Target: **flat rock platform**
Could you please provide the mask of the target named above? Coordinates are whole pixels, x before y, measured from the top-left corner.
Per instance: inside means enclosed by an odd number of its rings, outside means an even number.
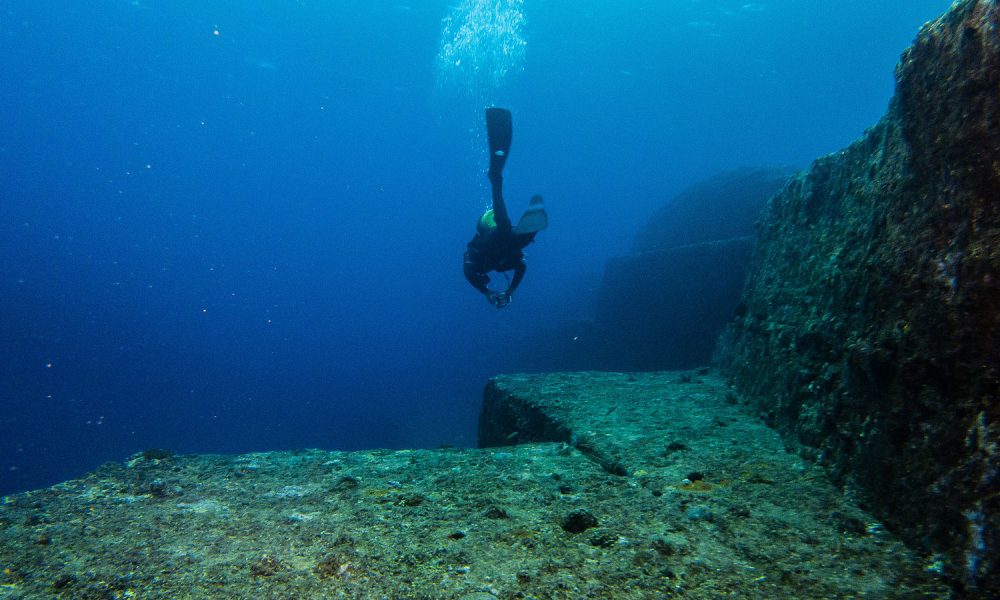
[[[915,554],[829,482],[822,468],[785,449],[778,435],[745,411],[727,387],[708,370],[646,374],[580,373],[500,376],[487,384],[480,427],[481,448],[350,452],[311,450],[240,455],[178,455],[151,449],[54,487],[5,497],[0,504],[0,598],[303,598],[432,598],[474,600],[529,598],[948,598],[947,588],[936,579],[934,561]]]

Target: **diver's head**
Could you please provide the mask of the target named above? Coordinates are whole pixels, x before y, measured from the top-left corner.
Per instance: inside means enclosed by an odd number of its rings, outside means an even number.
[[[477,231],[481,234],[486,234],[496,229],[497,225],[496,226],[494,211],[493,209],[489,209],[482,214],[477,224]]]

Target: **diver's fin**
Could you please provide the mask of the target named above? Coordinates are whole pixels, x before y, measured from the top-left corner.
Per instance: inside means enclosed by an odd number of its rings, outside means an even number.
[[[512,116],[510,111],[502,108],[492,107],[486,109],[486,118],[490,157],[490,173],[500,175],[509,153],[512,137]]]
[[[541,195],[536,195],[532,197],[528,208],[520,219],[517,225],[513,228],[513,232],[518,235],[534,233],[542,230],[546,228],[548,224],[547,216],[542,199]]]

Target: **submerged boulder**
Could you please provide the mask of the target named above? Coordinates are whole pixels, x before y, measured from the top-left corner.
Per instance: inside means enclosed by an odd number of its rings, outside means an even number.
[[[759,229],[759,239],[739,317],[719,341],[717,359],[742,396],[783,432],[798,439],[895,531],[927,550],[930,565],[942,565],[960,590],[980,593],[1000,590],[1000,463],[997,456],[1000,413],[1000,74],[1000,9],[994,0],[960,0],[940,19],[926,25],[898,64],[896,94],[882,120],[849,148],[818,160],[770,201]]]

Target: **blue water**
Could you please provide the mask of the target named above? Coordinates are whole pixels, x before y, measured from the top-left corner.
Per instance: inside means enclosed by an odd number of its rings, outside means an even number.
[[[596,280],[607,258],[626,253],[638,228],[668,197],[704,177],[741,166],[806,164],[849,143],[880,118],[892,93],[894,64],[921,24],[946,10],[950,0],[729,1],[721,0],[463,0],[325,1],[4,0],[0,19],[0,494],[48,485],[146,448],[161,447],[184,453],[241,452],[310,447],[347,449],[474,445],[481,390],[487,378],[514,365],[527,331],[562,318],[586,317]],[[487,102],[507,106],[514,114],[514,144],[506,172],[506,194],[515,219],[534,192],[545,195],[551,225],[528,250],[529,271],[511,307],[497,312],[463,280],[460,257],[488,200],[482,110]]]

